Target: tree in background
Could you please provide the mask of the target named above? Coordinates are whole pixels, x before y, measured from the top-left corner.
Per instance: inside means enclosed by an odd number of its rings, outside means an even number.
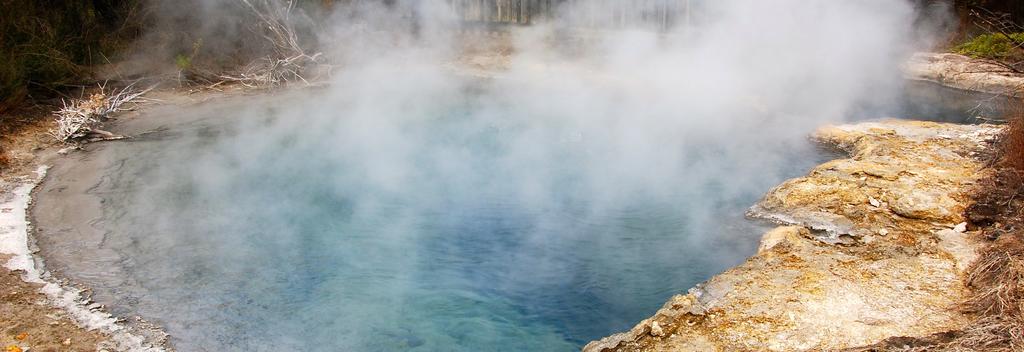
[[[0,113],[19,104],[29,97],[52,95],[54,91],[69,85],[82,83],[89,73],[87,67],[105,62],[107,56],[123,47],[141,30],[132,19],[140,15],[140,1],[97,0],[77,1],[0,0],[0,50]]]
[[[961,22],[959,32],[961,43],[953,48],[955,52],[994,63],[1013,73],[1024,74],[1024,27],[1022,23],[1024,8],[1024,1],[968,0],[962,0],[957,3],[957,9]]]
[[[1019,24],[1024,24],[1024,1],[1016,0],[955,0],[957,8],[974,9],[984,9],[991,12],[1008,14],[1012,20]]]

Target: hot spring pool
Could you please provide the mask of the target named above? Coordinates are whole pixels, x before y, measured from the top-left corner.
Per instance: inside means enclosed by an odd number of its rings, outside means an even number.
[[[180,351],[397,351],[572,351],[587,342],[626,329],[651,314],[669,298],[750,256],[767,225],[743,219],[744,211],[773,186],[833,156],[801,138],[784,139],[747,131],[765,130],[761,125],[728,128],[745,138],[724,139],[716,128],[692,134],[671,130],[676,126],[627,127],[614,118],[556,119],[545,109],[470,98],[390,101],[387,108],[365,109],[353,100],[326,101],[322,92],[234,98],[184,108],[168,106],[153,108],[145,117],[124,121],[119,128],[138,137],[128,142],[89,145],[89,152],[73,154],[53,168],[36,202],[37,238],[48,268],[95,289],[95,299],[121,316],[141,316],[164,327]]]

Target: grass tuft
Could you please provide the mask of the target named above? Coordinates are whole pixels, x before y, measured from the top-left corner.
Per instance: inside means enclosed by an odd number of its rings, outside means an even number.
[[[962,351],[1024,351],[1024,220],[1022,216],[1024,201],[1021,196],[1024,192],[1024,101],[1009,109],[1006,118],[1009,125],[996,145],[998,159],[994,163],[994,172],[981,182],[973,203],[967,210],[967,218],[976,225],[982,227],[983,231],[992,242],[980,252],[980,257],[968,269],[966,283],[973,293],[961,306],[964,312],[978,316],[977,320],[968,326],[943,350]]]
[[[1008,120],[1008,128],[1001,142],[1001,150],[1002,156],[1001,161],[1003,165],[1024,174],[1024,108],[1023,104],[1019,104],[1013,108]]]
[[[0,168],[7,167],[10,163],[10,159],[5,150],[1,145],[0,148]]]

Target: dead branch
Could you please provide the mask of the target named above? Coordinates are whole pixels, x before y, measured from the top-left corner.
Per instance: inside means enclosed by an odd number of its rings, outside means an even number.
[[[255,61],[245,66],[239,73],[232,75],[220,75],[221,79],[240,83],[248,87],[254,88],[279,86],[295,82],[301,82],[306,85],[310,83],[303,75],[312,63],[316,65],[319,53],[312,56],[301,54],[289,57],[281,58],[266,57]]]
[[[295,3],[291,0],[238,0],[252,11],[259,21],[259,25],[255,30],[273,46],[273,54],[263,58],[255,60],[234,74],[219,75],[219,78],[226,81],[237,82],[251,88],[273,87],[298,82],[309,85],[309,81],[304,75],[309,68],[320,63],[320,53],[308,54],[301,44],[295,29],[290,19],[290,15]]]
[[[121,111],[126,111],[134,109],[136,104],[144,100],[143,95],[149,92],[152,88],[139,91],[135,90],[132,85],[119,89],[111,90],[108,94],[104,85],[99,85],[99,91],[86,98],[84,96],[77,99],[62,99],[63,107],[54,112],[56,126],[48,132],[59,141],[65,143],[87,142],[122,139],[127,138],[97,128],[97,125],[108,118],[110,114]]]

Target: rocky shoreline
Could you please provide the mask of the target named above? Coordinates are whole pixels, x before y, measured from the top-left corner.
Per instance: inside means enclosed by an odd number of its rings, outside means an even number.
[[[970,318],[953,309],[967,294],[962,278],[978,247],[962,216],[970,188],[985,174],[979,156],[1000,128],[992,125],[961,125],[914,121],[891,120],[820,128],[813,139],[838,147],[851,156],[819,165],[806,176],[784,182],[751,209],[751,215],[787,225],[764,234],[758,253],[743,263],[670,300],[661,310],[629,331],[589,343],[583,351],[633,351],[838,350],[872,344],[894,336],[924,336],[961,328]]]
[[[950,53],[916,53],[902,68],[907,79],[933,82],[951,88],[968,91],[1015,97],[1021,97],[1024,86],[1024,75],[1011,72],[1004,67],[987,60],[975,59],[962,55]]]
[[[784,182],[751,209],[750,215],[786,224],[763,235],[759,252],[742,264],[690,290],[688,294],[675,296],[654,316],[629,331],[587,344],[584,351],[633,350],[778,350],[834,350],[871,344],[893,336],[923,336],[959,328],[970,319],[951,308],[967,294],[961,278],[977,247],[965,225],[962,213],[968,191],[983,174],[977,158],[1000,128],[992,125],[962,125],[912,121],[891,120],[821,128],[813,138],[849,153],[850,158],[831,161],[814,168],[809,175]],[[103,332],[109,337],[126,331],[112,320],[104,328],[72,316],[78,325]],[[110,317],[81,298],[69,301],[78,309]],[[133,346],[104,344],[115,350],[152,349],[133,337]],[[24,182],[30,188],[39,178]],[[7,263],[25,263],[25,257]]]
[[[830,161],[815,168],[808,176],[790,180],[772,190],[749,214],[786,225],[764,234],[758,253],[741,264],[672,299],[655,315],[630,330],[586,345],[584,351],[639,350],[707,351],[758,350],[832,350],[868,345],[893,336],[922,336],[960,328],[970,319],[951,308],[965,296],[962,276],[978,245],[971,240],[972,234],[962,223],[967,192],[982,175],[980,162],[976,158],[999,128],[991,125],[962,125],[893,120],[821,128],[813,138],[848,152],[851,158]],[[99,347],[114,350],[157,350],[164,347],[130,333],[127,325],[111,319],[105,327],[94,326],[70,313],[81,309],[95,317],[113,319],[99,307],[93,307],[82,292],[49,276],[40,290],[57,287],[62,294],[75,293],[65,307],[47,292],[49,306],[60,307],[76,325],[104,335]],[[980,86],[925,74],[943,66],[929,60],[931,69],[916,71],[916,78],[970,91]],[[9,263],[39,262],[34,254],[1,250],[0,259],[27,280],[26,271]],[[8,182],[2,193],[7,201],[23,183]],[[1000,80],[1002,89],[1018,84],[1011,80]],[[118,333],[128,339],[116,343]],[[38,179],[25,181],[24,185],[34,185]],[[25,217],[12,214],[26,225]],[[35,277],[47,277],[40,270]]]

